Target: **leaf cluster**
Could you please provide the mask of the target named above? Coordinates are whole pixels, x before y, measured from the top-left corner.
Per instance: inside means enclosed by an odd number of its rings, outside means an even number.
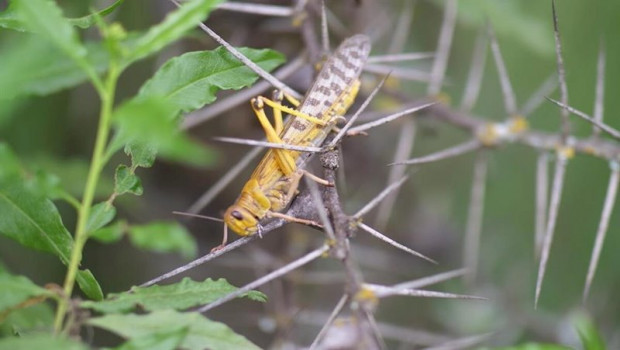
[[[208,165],[216,157],[213,151],[178,130],[181,116],[215,101],[217,91],[239,89],[252,85],[257,79],[256,75],[222,48],[186,53],[168,60],[141,87],[135,96],[119,102],[115,98],[119,78],[126,69],[137,61],[159,53],[169,45],[183,38],[216,7],[220,0],[195,0],[186,2],[162,21],[142,32],[127,32],[120,23],[107,21],[106,16],[122,8],[123,0],[118,0],[106,8],[78,18],[66,18],[57,3],[51,0],[13,0],[0,16],[0,25],[7,33],[1,43],[5,49],[0,52],[0,111],[14,111],[16,106],[31,104],[38,98],[66,89],[83,89],[87,83],[93,86],[101,102],[92,157],[81,173],[82,190],[76,193],[74,183],[20,154],[7,142],[0,143],[0,233],[27,248],[56,256],[68,269],[63,286],[51,283],[43,287],[34,283],[27,277],[13,274],[4,268],[0,268],[0,333],[7,337],[0,340],[0,349],[40,348],[53,349],[87,349],[85,344],[63,337],[83,324],[105,329],[128,340],[117,349],[146,349],[205,348],[220,349],[257,348],[253,344],[223,324],[209,320],[200,314],[182,311],[220,297],[237,289],[224,280],[195,282],[187,279],[175,284],[133,289],[129,292],[104,296],[103,290],[92,271],[81,266],[83,247],[91,238],[108,245],[126,236],[139,249],[161,252],[176,252],[189,259],[197,254],[197,244],[186,230],[175,222],[161,221],[138,224],[118,217],[116,199],[123,195],[141,196],[144,190],[137,170],[151,167],[157,157],[197,165]],[[272,70],[284,61],[283,55],[275,51],[240,48],[241,52],[265,70]],[[57,206],[62,201],[74,209],[77,219],[76,228],[67,227]],[[75,281],[86,297],[85,301],[70,301]],[[97,315],[77,320],[77,310],[91,310]],[[265,296],[256,291],[243,295],[253,300],[264,301]],[[85,30],[96,31],[98,39],[83,39]],[[18,116],[1,112],[0,124]],[[114,164],[123,151],[130,158],[125,162]],[[114,170],[113,178],[105,177],[109,168]]]

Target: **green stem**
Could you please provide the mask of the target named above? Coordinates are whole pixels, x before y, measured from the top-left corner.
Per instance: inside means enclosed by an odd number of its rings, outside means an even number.
[[[103,89],[100,94],[101,102],[101,107],[100,116],[96,139],[89,171],[81,204],[79,208],[74,243],[63,288],[64,294],[60,300],[56,314],[54,325],[55,331],[57,334],[61,331],[64,317],[68,307],[68,303],[74,287],[77,273],[82,257],[82,250],[88,238],[88,233],[86,229],[98,181],[105,162],[103,158],[110,130],[112,113],[114,102],[115,89],[120,71],[118,66],[115,62],[111,62]]]

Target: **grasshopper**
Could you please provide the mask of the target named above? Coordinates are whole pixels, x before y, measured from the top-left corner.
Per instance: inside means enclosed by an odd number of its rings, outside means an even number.
[[[266,134],[268,142],[301,146],[320,146],[335,125],[337,120],[342,117],[353,102],[359,90],[360,85],[359,76],[370,51],[370,39],[363,35],[356,35],[345,40],[323,65],[317,77],[301,103],[275,90],[272,101],[260,96],[251,100],[251,106]],[[300,180],[304,174],[319,182],[324,181],[305,171],[303,167],[310,157],[310,153],[273,148],[268,150],[248,180],[235,203],[227,209],[224,215],[225,224],[238,234],[244,236],[260,234],[262,229],[260,220],[270,217],[279,217],[292,221],[308,223],[306,221],[278,213],[287,207],[294,197]],[[269,122],[264,109],[266,105],[273,109],[274,125]],[[289,108],[281,104],[286,97],[297,109]],[[283,112],[290,115],[285,125],[282,116]],[[227,238],[225,232],[223,245]]]

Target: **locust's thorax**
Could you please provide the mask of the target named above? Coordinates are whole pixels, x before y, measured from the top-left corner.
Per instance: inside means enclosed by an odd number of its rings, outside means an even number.
[[[224,220],[227,226],[236,233],[242,236],[247,236],[252,235],[258,233],[259,229],[259,225],[258,220],[251,212],[238,205],[233,205],[227,209],[224,215]]]

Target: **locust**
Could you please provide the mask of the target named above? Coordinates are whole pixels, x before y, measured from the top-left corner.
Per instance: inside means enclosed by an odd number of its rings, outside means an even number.
[[[250,104],[265,133],[268,142],[291,145],[320,147],[326,138],[354,101],[360,87],[359,77],[371,47],[369,38],[364,35],[355,35],[345,40],[324,63],[315,80],[301,102],[276,90],[271,100],[261,96],[251,99]],[[234,204],[227,209],[224,215],[224,221],[227,227],[241,236],[260,234],[262,229],[260,222],[265,218],[278,217],[291,221],[306,222],[302,220],[279,213],[289,205],[295,196],[300,179],[305,175],[321,183],[326,182],[304,170],[305,163],[310,159],[311,153],[275,148],[271,148],[266,153],[248,180]],[[273,109],[273,125],[269,120],[265,112],[266,105]],[[295,109],[282,105],[284,98],[291,102]],[[283,120],[283,112],[290,115],[284,124]],[[226,245],[227,231],[225,226],[224,241],[222,245]]]

